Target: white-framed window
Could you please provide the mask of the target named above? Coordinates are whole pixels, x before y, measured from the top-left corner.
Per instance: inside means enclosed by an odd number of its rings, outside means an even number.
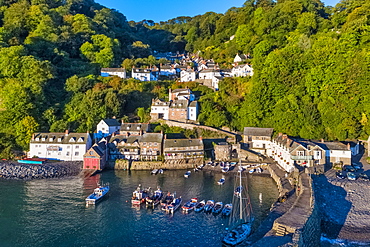
[[[75,156],[79,156],[79,152],[75,152]]]
[[[70,146],[67,146],[67,149],[70,149]]]
[[[67,151],[66,156],[69,156],[70,154],[70,152],[68,152]]]
[[[297,151],[297,156],[304,156],[304,151]]]
[[[75,149],[79,149],[79,148],[78,144],[76,147],[75,145]]]

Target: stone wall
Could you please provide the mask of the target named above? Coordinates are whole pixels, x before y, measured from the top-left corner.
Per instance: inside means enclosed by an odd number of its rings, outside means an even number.
[[[54,178],[58,178],[68,176],[74,176],[78,175],[81,171],[82,167],[82,162],[58,162],[48,163],[41,165],[35,165],[21,164],[9,162],[0,163],[0,178],[11,179],[37,179]]]
[[[128,160],[122,160],[116,160],[115,162],[111,162],[107,165],[107,169],[126,170],[130,169],[131,170],[143,170],[164,169],[177,170],[184,169],[189,169],[194,168],[198,166],[202,163],[203,163],[203,159],[198,160],[193,162],[185,163],[181,162],[177,163],[173,163],[157,161],[131,161],[131,167],[129,167],[130,164]]]

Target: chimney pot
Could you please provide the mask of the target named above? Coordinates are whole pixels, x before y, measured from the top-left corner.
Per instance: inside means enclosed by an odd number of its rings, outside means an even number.
[[[324,143],[324,139],[321,139],[321,143]]]
[[[279,138],[280,137],[283,135],[280,131],[278,134]]]
[[[65,132],[65,136],[68,136],[69,135],[69,131],[68,128]]]

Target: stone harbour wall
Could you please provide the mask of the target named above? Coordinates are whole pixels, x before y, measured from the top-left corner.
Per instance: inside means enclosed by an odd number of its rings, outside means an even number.
[[[13,162],[4,162],[0,164],[0,178],[9,179],[37,179],[54,178],[58,178],[68,176],[76,176],[81,172],[82,168],[82,162],[58,162],[48,163],[41,165],[36,165],[20,164]]]
[[[132,161],[131,163],[131,168],[128,160],[122,160],[124,159],[120,160],[116,160],[115,162],[111,162],[107,165],[107,169],[124,170],[143,170],[164,169],[177,170],[194,168],[198,166],[203,163],[203,159],[196,161],[195,160],[191,162],[187,163],[180,162],[178,163],[174,162],[172,163],[168,162],[154,161]]]

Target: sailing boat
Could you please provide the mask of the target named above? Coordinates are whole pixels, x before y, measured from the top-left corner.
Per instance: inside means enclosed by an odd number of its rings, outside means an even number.
[[[237,172],[237,178],[235,182],[235,189],[233,197],[233,213],[230,219],[230,225],[231,227],[223,238],[222,242],[227,245],[234,246],[242,242],[250,235],[252,227],[252,221],[251,212],[252,212],[250,200],[248,192],[248,188],[246,182],[246,177],[242,177],[242,172]],[[241,162],[239,162],[240,168],[241,166]],[[244,180],[244,184],[242,183]]]

